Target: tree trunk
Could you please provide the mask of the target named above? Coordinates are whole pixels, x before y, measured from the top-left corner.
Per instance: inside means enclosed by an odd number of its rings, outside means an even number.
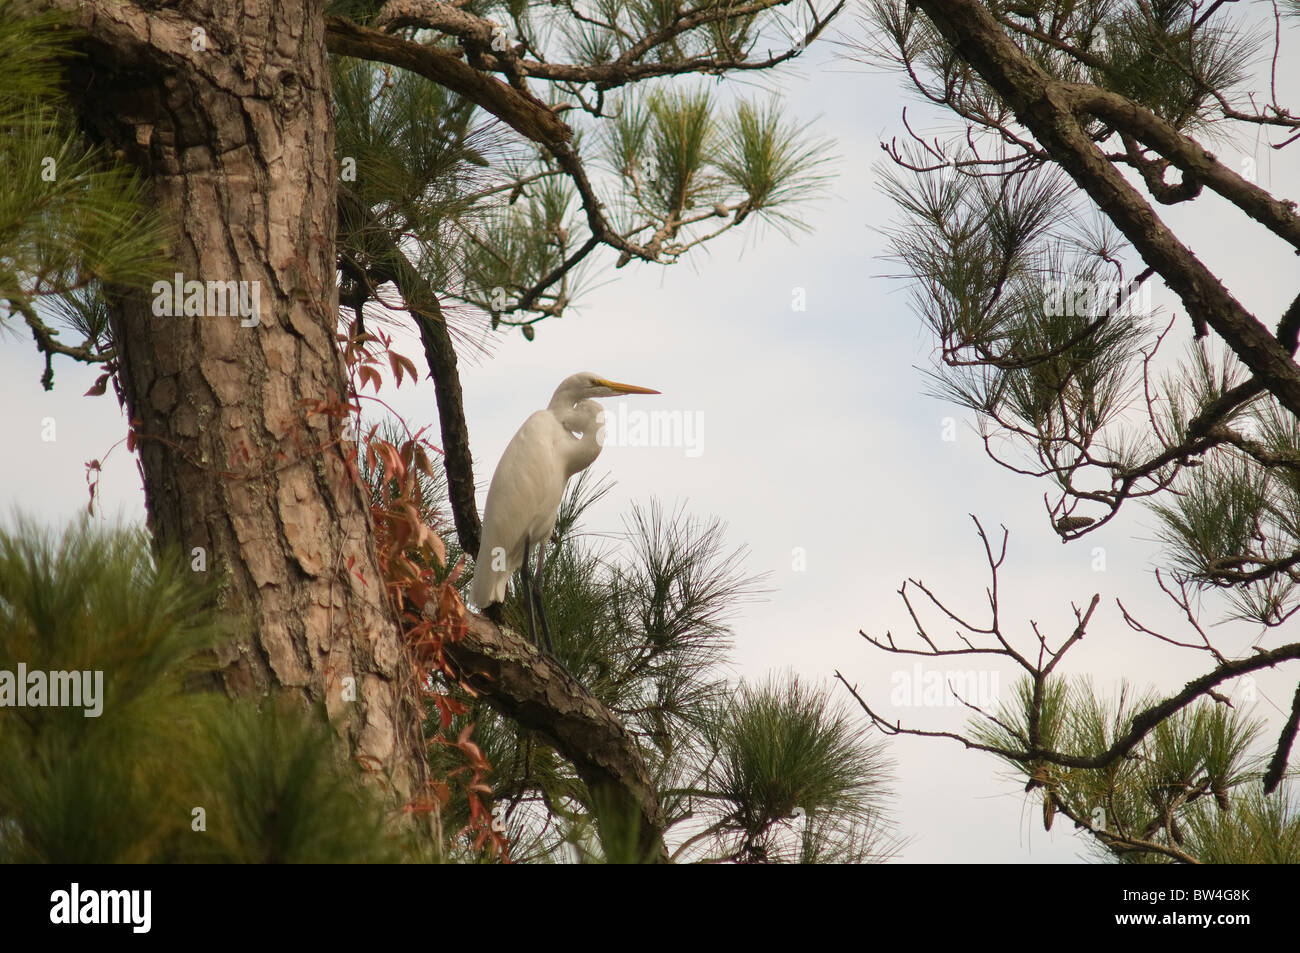
[[[232,623],[232,639],[221,653],[223,684],[229,693],[256,698],[282,688],[325,706],[355,757],[386,775],[398,796],[409,797],[426,778],[418,688],[378,573],[367,494],[351,478],[339,440],[340,419],[311,411],[312,402],[337,403],[348,389],[336,337],[334,137],[322,2],[214,0],[192,21],[188,5],[153,10],[105,1],[75,6],[89,55],[72,77],[86,127],[142,170],[161,215],[176,231],[170,253],[183,282],[240,282],[243,304],[259,303],[256,325],[246,314],[219,314],[221,298],[201,291],[203,314],[159,314],[175,307],[174,294],[122,294],[113,304],[113,325],[122,389],[138,433],[150,529],[159,542],[180,545],[221,580],[220,606]],[[182,303],[196,304],[192,288],[183,288]]]

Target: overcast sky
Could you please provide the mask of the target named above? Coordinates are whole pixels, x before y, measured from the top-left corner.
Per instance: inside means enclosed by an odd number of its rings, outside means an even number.
[[[618,534],[630,503],[655,498],[728,523],[728,541],[749,546],[747,572],[767,574],[771,593],[736,613],[735,676],[755,679],[786,668],[827,683],[838,668],[870,700],[909,726],[960,730],[966,718],[960,708],[890,706],[891,678],[914,662],[887,656],[863,642],[858,630],[910,639],[913,631],[897,590],[906,576],[919,577],[961,611],[983,619],[987,571],[969,514],[1011,533],[1001,584],[1005,630],[1028,648],[1031,618],[1058,643],[1075,624],[1070,605],[1102,597],[1087,638],[1067,656],[1066,673],[1090,673],[1107,688],[1124,678],[1170,690],[1205,668],[1202,657],[1136,636],[1121,621],[1115,597],[1153,626],[1180,633],[1178,614],[1153,585],[1155,518],[1134,506],[1098,533],[1064,547],[1043,516],[1043,484],[1005,471],[986,458],[970,417],[924,394],[935,343],[910,309],[902,283],[890,278],[879,228],[894,218],[874,179],[882,140],[903,133],[899,112],[906,103],[896,77],[844,63],[820,42],[780,79],[791,108],[836,142],[839,159],[831,198],[806,212],[816,232],[792,242],[770,231],[727,237],[671,269],[631,265],[594,290],[561,319],[545,321],[531,344],[515,331],[493,340],[489,354],[462,358],[462,378],[481,501],[499,455],[523,418],[546,403],[561,378],[580,370],[659,389],[662,397],[623,398],[628,410],[682,411],[702,426],[696,448],[609,446],[592,469],[616,479],[616,489],[588,515],[588,532]],[[1050,834],[1042,829],[1040,803],[991,758],[936,739],[895,739],[897,810],[908,861],[1075,862],[1083,855],[1083,841],[1061,820]],[[38,385],[42,366],[27,337],[9,337],[0,352],[9,410],[0,420],[4,497],[49,521],[63,521],[86,509],[85,460],[101,457],[124,433],[125,422],[112,397],[82,398],[94,372],[58,360],[53,394]],[[1160,213],[1254,313],[1271,326],[1295,293],[1295,259],[1263,230],[1215,199]],[[143,498],[134,462],[119,445],[110,456],[101,485],[104,512],[142,520]],[[1294,156],[1260,146],[1235,150],[1257,158],[1260,183],[1282,195],[1298,195]],[[437,423],[432,385],[426,383],[388,397],[410,422]],[[1260,677],[1260,711],[1275,725],[1294,685],[1295,672]],[[1223,644],[1244,651],[1258,633],[1238,626]],[[1300,88],[1284,57],[1279,88]],[[56,420],[57,440],[41,441],[42,419]],[[1170,310],[1173,297],[1157,282],[1154,303]],[[1105,548],[1105,571],[1094,571],[1095,546]],[[956,418],[955,440],[943,440],[946,417]],[[806,311],[792,310],[796,289],[804,289]],[[1009,689],[1015,673],[1003,666],[1000,687]],[[806,569],[794,569],[797,549],[806,555]],[[926,671],[968,667],[926,663]],[[940,636],[953,630],[931,617]]]

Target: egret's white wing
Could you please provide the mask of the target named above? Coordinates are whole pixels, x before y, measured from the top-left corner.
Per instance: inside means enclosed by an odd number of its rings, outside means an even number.
[[[522,565],[525,547],[547,538],[553,530],[567,477],[562,456],[565,443],[574,441],[549,411],[538,411],[529,417],[509,443],[493,476],[485,505],[480,547],[471,594],[472,601],[481,608],[504,600],[509,577]]]

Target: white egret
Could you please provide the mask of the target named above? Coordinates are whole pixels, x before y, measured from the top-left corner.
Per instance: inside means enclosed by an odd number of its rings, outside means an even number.
[[[509,577],[522,566],[531,641],[538,645],[534,622],[534,601],[539,614],[546,651],[554,654],[542,602],[541,587],[546,545],[553,533],[565,486],[572,476],[588,467],[601,453],[603,438],[600,426],[601,405],[590,398],[630,394],[659,394],[657,390],[610,381],[585,371],[566,378],[556,390],[547,408],[530,415],[508,444],[492,478],[484,510],[480,547],[476,560],[470,599],[483,610],[504,601]],[[529,549],[538,547],[536,580],[529,573]]]

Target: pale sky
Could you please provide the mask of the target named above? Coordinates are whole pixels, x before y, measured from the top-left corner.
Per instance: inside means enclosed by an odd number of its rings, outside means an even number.
[[[875,179],[881,140],[903,134],[899,79],[836,60],[828,44],[818,43],[780,78],[792,110],[835,141],[839,158],[831,198],[805,213],[816,232],[792,242],[770,230],[727,237],[671,269],[632,265],[616,273],[603,258],[606,281],[561,319],[544,321],[530,344],[516,331],[494,339],[490,356],[462,358],[462,377],[481,503],[496,460],[516,428],[568,374],[582,370],[662,390],[662,397],[624,398],[628,410],[682,411],[703,425],[697,453],[682,447],[608,447],[592,469],[613,476],[618,486],[588,517],[588,532],[618,534],[630,503],[655,498],[728,523],[728,542],[749,546],[748,573],[770,573],[765,600],[741,607],[735,618],[734,676],[756,679],[785,668],[827,683],[841,669],[867,699],[909,726],[961,730],[966,716],[960,708],[890,706],[893,673],[910,672],[915,659],[887,656],[862,641],[857,631],[909,640],[913,631],[897,590],[907,575],[922,579],[957,609],[983,619],[986,566],[969,514],[1012,531],[1001,583],[1004,627],[1027,649],[1032,643],[1029,619],[1059,643],[1075,624],[1070,607],[1102,594],[1088,637],[1067,655],[1066,673],[1088,673],[1108,689],[1122,678],[1173,690],[1206,667],[1203,657],[1137,636],[1120,620],[1116,597],[1155,629],[1186,634],[1176,610],[1154,586],[1156,519],[1135,505],[1098,533],[1064,547],[1043,515],[1043,483],[1006,472],[986,457],[970,416],[923,394],[935,344],[910,307],[877,229],[895,218]],[[899,831],[912,839],[902,859],[915,862],[1076,862],[1084,842],[1063,819],[1045,833],[1038,800],[991,758],[948,741],[893,739]],[[0,419],[2,498],[51,522],[85,510],[84,461],[102,456],[126,431],[113,397],[81,398],[95,372],[56,360],[56,391],[46,395],[39,386],[42,365],[27,335],[5,337],[0,360],[10,411]],[[1272,327],[1294,293],[1295,258],[1265,231],[1213,198],[1159,212],[1254,313]],[[100,482],[104,512],[142,520],[143,499],[134,462],[119,445]],[[1258,146],[1240,152],[1257,157],[1260,183],[1285,196],[1300,193],[1293,155]],[[1259,677],[1260,709],[1275,730],[1296,681],[1295,670]],[[432,386],[429,382],[387,396],[412,424],[437,423]],[[1256,630],[1223,628],[1223,645],[1245,652]],[[1168,311],[1177,303],[1158,281],[1153,300]],[[1279,89],[1300,88],[1284,56]],[[56,420],[57,440],[40,439],[45,417]],[[942,440],[946,416],[956,418],[956,440]],[[805,289],[807,311],[791,309],[796,288]],[[1094,571],[1094,547],[1105,547],[1105,571]],[[806,570],[791,568],[796,548],[806,553]],[[1000,687],[1008,691],[1015,673],[1002,666]],[[927,671],[970,666],[923,661]],[[931,615],[938,637],[953,631]],[[621,401],[605,400],[612,417]],[[418,346],[406,350],[421,365]]]

